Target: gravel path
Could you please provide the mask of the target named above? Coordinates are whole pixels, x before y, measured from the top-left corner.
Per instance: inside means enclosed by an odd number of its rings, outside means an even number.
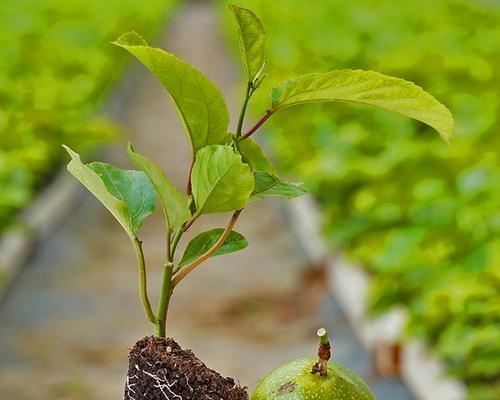
[[[129,347],[139,338],[151,332],[138,300],[136,268],[132,249],[120,227],[91,196],[84,192],[82,203],[56,234],[46,241],[21,275],[7,298],[0,306],[0,398],[7,400],[108,400],[121,398]],[[210,366],[223,374],[235,377],[251,388],[263,374],[284,361],[315,352],[314,333],[318,326],[327,323],[335,339],[334,356],[363,375],[374,389],[379,399],[394,400],[412,399],[399,380],[380,379],[374,373],[369,355],[364,352],[333,301],[324,291],[320,275],[304,274],[303,261],[280,216],[279,203],[263,202],[249,206],[235,228],[249,239],[251,246],[241,255],[229,255],[211,260],[180,285],[173,299],[169,331],[183,347],[190,348]],[[122,99],[125,107],[120,118],[137,150],[148,155],[163,166],[178,188],[185,186],[189,150],[181,127],[165,90],[141,68],[131,97]],[[239,107],[236,95],[243,89],[236,84],[240,71],[233,66],[217,27],[215,11],[206,3],[198,2],[182,8],[174,19],[161,45],[197,66],[219,85],[228,97],[233,117]],[[163,251],[163,226],[161,218],[148,219],[142,235],[149,264],[151,294],[156,301]],[[212,226],[225,226],[228,215],[216,215],[196,226],[192,233]],[[111,152],[118,164],[129,167],[123,143]],[[308,284],[297,285],[302,278]]]

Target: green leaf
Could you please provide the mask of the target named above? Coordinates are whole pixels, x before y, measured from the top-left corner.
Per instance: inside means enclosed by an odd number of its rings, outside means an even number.
[[[178,266],[183,266],[197,259],[212,247],[213,247],[222,235],[225,230],[222,228],[217,228],[201,233],[191,240],[185,250],[182,258]],[[248,246],[248,241],[239,233],[232,230],[222,246],[215,252],[213,256],[217,256],[234,252],[244,249]]]
[[[135,165],[146,174],[153,185],[160,200],[169,229],[174,229],[180,226],[190,218],[191,214],[186,201],[160,169],[153,162],[143,155],[136,153],[129,143],[128,150],[129,156]]]
[[[87,166],[100,177],[104,184],[108,192],[123,202],[127,211],[128,223],[135,235],[141,226],[145,218],[155,211],[156,197],[155,189],[146,175],[143,171],[126,170],[120,169],[108,163],[94,162]]]
[[[298,197],[307,193],[307,191],[301,183],[292,183],[283,181],[278,177],[270,173],[262,171],[255,171],[255,188],[250,197],[250,201],[254,201],[266,198],[272,196],[282,196],[290,199]]]
[[[229,5],[236,19],[239,35],[239,46],[246,75],[249,82],[254,82],[259,76],[265,65],[265,32],[262,23],[254,13],[250,10],[233,5]]]
[[[217,87],[204,75],[187,63],[173,55],[161,49],[150,47],[136,32],[130,32],[117,39],[114,44],[127,50],[146,66],[161,82],[168,91],[177,108],[180,117],[186,130],[194,156],[199,149],[212,144],[223,144],[227,139],[227,130],[229,122],[229,116],[224,98]]]
[[[240,209],[245,206],[254,187],[254,178],[248,165],[243,162],[240,155],[235,154],[230,146],[212,145],[204,148],[197,152],[193,168],[191,178],[193,197],[195,201],[197,213],[204,214],[230,211]]]
[[[370,71],[354,70],[335,70],[327,73],[318,73],[305,75],[286,81],[273,89],[271,95],[272,102],[271,111],[276,111],[282,108],[305,103],[318,102],[351,102],[372,105],[416,119],[436,129],[447,143],[453,132],[454,121],[449,110],[431,95],[418,86],[411,82]]]
[[[154,188],[145,174],[139,171],[127,171],[116,168],[109,164],[97,163],[86,165],[82,163],[79,155],[68,147],[63,146],[72,158],[67,167],[68,171],[78,180],[106,207],[122,226],[131,238],[135,237],[144,219],[154,211],[156,201]]]
[[[263,171],[271,173],[276,173],[275,169],[268,159],[266,157],[261,147],[251,138],[247,138],[239,142],[238,145],[239,149],[243,156],[244,161],[249,164],[250,168],[255,171]]]

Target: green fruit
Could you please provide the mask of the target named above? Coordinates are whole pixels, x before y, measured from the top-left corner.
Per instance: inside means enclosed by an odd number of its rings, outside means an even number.
[[[252,394],[251,400],[375,400],[375,396],[371,392],[367,385],[362,381],[360,377],[336,361],[328,361],[327,375],[313,374],[312,369],[318,359],[314,357],[306,357],[291,361],[279,367],[267,375],[258,385]]]

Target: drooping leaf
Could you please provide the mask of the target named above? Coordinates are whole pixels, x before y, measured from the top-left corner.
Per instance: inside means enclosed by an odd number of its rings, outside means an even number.
[[[354,70],[336,70],[326,73],[317,73],[305,75],[286,81],[273,89],[271,95],[272,104],[271,108],[273,112],[282,108],[305,103],[318,102],[352,102],[375,106],[416,119],[436,129],[444,140],[448,142],[453,132],[454,121],[449,110],[431,95],[418,86],[411,82],[370,71]]]
[[[298,197],[307,193],[307,191],[301,183],[292,183],[283,181],[278,177],[270,173],[262,171],[255,171],[255,187],[250,197],[250,201],[254,201],[266,198],[272,196],[282,196],[290,199]]]
[[[254,178],[248,165],[243,162],[240,155],[235,154],[230,146],[212,145],[204,148],[197,152],[192,171],[191,180],[193,196],[196,206],[197,213],[205,214],[230,211],[240,209],[245,206],[254,187]]]
[[[237,24],[239,36],[239,47],[243,62],[245,73],[249,82],[254,82],[255,79],[258,78],[265,65],[265,32],[262,23],[254,13],[250,10],[233,5],[229,5],[235,17]]]
[[[145,218],[155,211],[156,197],[155,189],[145,173],[141,171],[128,170],[124,170],[107,163],[97,162],[93,162],[87,166],[96,173],[100,177],[109,193],[124,202],[130,226],[135,235],[137,233]]]
[[[155,194],[154,189],[145,174],[139,171],[129,171],[121,170],[108,164],[95,163],[88,165],[83,164],[78,154],[65,145],[64,147],[72,158],[66,169],[78,180],[106,207],[122,226],[129,236],[133,239],[145,218],[154,211],[155,203]]]
[[[251,138],[247,138],[239,142],[238,145],[239,149],[243,156],[244,161],[249,164],[250,168],[255,171],[263,171],[268,172],[273,174],[277,172],[274,167],[266,157],[261,147]]]
[[[201,233],[191,240],[185,250],[182,258],[178,266],[183,266],[195,260],[211,248],[217,242],[224,232],[224,228],[216,228],[211,230]],[[217,256],[234,252],[244,249],[248,246],[248,241],[239,233],[232,230],[222,246],[215,252],[213,256]]]
[[[161,170],[161,169],[145,156],[135,152],[129,143],[128,150],[129,156],[135,165],[146,174],[153,185],[160,200],[169,229],[176,229],[190,218],[191,214],[186,201],[170,181]]]
[[[168,91],[177,108],[180,117],[186,130],[194,155],[197,151],[205,146],[213,144],[224,144],[227,138],[227,130],[229,122],[229,116],[224,98],[217,87],[203,74],[187,63],[173,55],[161,49],[150,47],[136,32],[130,32],[117,39],[114,44],[127,50],[146,66],[160,81]]]

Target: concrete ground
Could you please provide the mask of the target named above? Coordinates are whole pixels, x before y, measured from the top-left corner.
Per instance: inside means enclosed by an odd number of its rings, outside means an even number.
[[[128,349],[137,339],[153,332],[146,320],[137,295],[137,275],[133,251],[120,227],[92,197],[85,192],[82,203],[60,229],[40,247],[36,255],[22,273],[0,309],[0,398],[7,400],[106,400],[122,398]],[[169,318],[169,332],[183,347],[190,348],[211,367],[252,388],[263,375],[279,364],[296,357],[315,354],[316,349],[315,330],[325,324],[334,338],[334,356],[362,375],[373,389],[379,400],[403,400],[412,398],[398,379],[382,379],[374,372],[370,356],[363,350],[333,300],[324,290],[320,275],[305,272],[304,263],[280,216],[279,203],[265,201],[249,206],[235,228],[249,239],[250,247],[242,253],[215,258],[198,269],[176,289]],[[184,134],[167,94],[157,81],[142,68],[131,95],[123,100],[125,107],[121,120],[137,150],[148,155],[162,166],[178,187],[184,187],[188,168],[189,151]],[[173,19],[161,45],[195,65],[219,85],[227,97],[233,118],[239,108],[238,99],[242,89],[238,82],[240,71],[228,54],[218,30],[215,10],[206,3],[200,2],[184,6]],[[150,293],[155,301],[158,291],[163,253],[163,224],[159,213],[146,221],[142,235],[148,260]],[[225,225],[229,215],[218,215],[203,219],[192,230],[191,235],[204,229]],[[120,166],[130,166],[125,157],[125,145],[121,144],[112,156]]]

